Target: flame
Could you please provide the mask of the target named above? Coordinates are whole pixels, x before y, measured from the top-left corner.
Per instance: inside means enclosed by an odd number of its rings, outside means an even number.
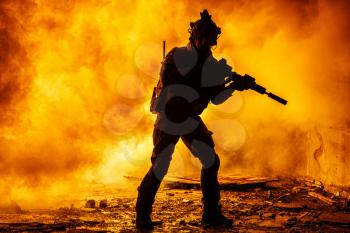
[[[132,173],[142,176],[150,165],[154,116],[148,112],[148,105],[153,87],[157,81],[162,57],[161,41],[167,40],[167,49],[187,43],[189,22],[198,18],[200,10],[207,8],[223,32],[214,54],[218,58],[225,57],[238,73],[248,73],[257,78],[258,83],[289,100],[288,106],[282,107],[255,92],[235,93],[233,98],[222,106],[211,106],[203,116],[212,131],[222,160],[222,173],[233,173],[242,175],[307,175],[331,184],[350,185],[345,164],[349,162],[348,152],[349,132],[349,63],[349,3],[345,1],[279,1],[265,0],[253,2],[231,1],[199,3],[158,1],[61,1],[33,0],[17,1],[3,0],[0,4],[0,106],[1,110],[0,123],[1,193],[28,206],[36,193],[45,190],[45,195],[61,194],[80,183],[97,182],[118,182],[128,186],[121,176]],[[169,173],[186,174],[198,171],[198,161],[193,160],[184,146],[179,144]],[[315,131],[316,126],[325,141],[325,149],[318,162],[312,159],[314,151],[320,146]]]

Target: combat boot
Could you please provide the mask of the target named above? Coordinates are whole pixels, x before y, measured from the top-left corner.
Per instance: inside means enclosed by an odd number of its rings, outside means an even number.
[[[137,213],[136,216],[136,228],[143,230],[153,230],[154,226],[154,225],[151,219],[150,215],[144,215]]]
[[[233,220],[226,217],[222,214],[221,207],[220,205],[216,206],[211,206],[213,207],[208,206],[204,206],[203,210],[202,219],[202,224],[204,228],[213,227],[225,227],[229,228],[232,227],[233,223]]]
[[[154,226],[154,222],[151,220],[152,206],[155,200],[156,193],[160,185],[160,182],[156,177],[152,171],[152,167],[149,172],[146,175],[138,188],[138,195],[136,203],[136,217],[135,221],[136,223],[136,227],[140,229],[151,230]]]
[[[135,219],[136,224],[136,228],[140,229],[151,230],[154,228],[153,223],[151,219],[152,207],[154,200],[153,196],[147,195],[149,193],[145,193],[142,189],[141,191],[140,187],[138,188],[139,192],[136,204],[136,221]]]

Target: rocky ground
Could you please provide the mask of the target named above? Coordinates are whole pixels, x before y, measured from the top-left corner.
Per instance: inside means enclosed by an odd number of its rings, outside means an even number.
[[[157,196],[153,218],[158,223],[153,232],[350,232],[350,206],[348,200],[349,196],[347,192],[335,188],[326,190],[321,183],[307,180],[227,177],[221,179],[223,212],[228,216],[234,219],[234,226],[230,229],[204,229],[200,226],[201,208],[201,195],[199,183],[197,179],[170,177],[166,181]],[[134,226],[134,213],[135,196],[118,195],[105,197],[102,189],[96,197],[88,201],[81,207],[72,206],[46,210],[23,210],[18,206],[13,206],[11,210],[0,210],[0,231],[7,232],[137,232]],[[138,178],[128,177],[126,178],[132,180]]]

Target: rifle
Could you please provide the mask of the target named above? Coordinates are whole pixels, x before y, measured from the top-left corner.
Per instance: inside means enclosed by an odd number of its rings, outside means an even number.
[[[284,105],[286,105],[288,101],[270,92],[267,92],[266,88],[260,85],[259,85],[255,82],[255,78],[251,77],[250,75],[246,74],[244,76],[240,75],[235,72],[232,72],[232,75],[225,80],[225,84],[227,84],[231,82],[233,82],[238,79],[246,79],[248,83],[252,83],[251,84],[249,88],[261,94],[265,94],[270,98]]]

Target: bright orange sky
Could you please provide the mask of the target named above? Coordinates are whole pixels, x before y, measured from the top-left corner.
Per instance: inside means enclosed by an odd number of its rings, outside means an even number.
[[[290,101],[286,107],[254,92],[236,93],[232,99],[220,107],[210,106],[203,117],[214,134],[218,151],[222,158],[222,174],[259,175],[278,175],[285,174],[310,175],[330,183],[341,184],[350,184],[344,164],[349,162],[349,147],[342,146],[348,143],[349,115],[350,34],[349,1],[280,1],[276,0],[240,1],[209,1],[202,4],[189,1],[113,1],[109,0],[73,1],[26,0],[20,1],[3,0],[0,4],[0,106],[1,110],[0,123],[1,193],[14,196],[16,188],[28,188],[27,192],[29,196],[32,188],[53,184],[50,190],[57,191],[56,182],[100,181],[111,182],[122,182],[125,174],[142,174],[147,170],[152,147],[151,140],[154,116],[147,111],[151,93],[157,81],[162,55],[162,41],[167,40],[167,50],[187,43],[189,22],[198,19],[200,10],[207,8],[223,31],[213,55],[219,59],[223,57],[241,74],[247,73],[255,77],[258,83]],[[183,146],[179,145],[169,174],[184,175],[198,171],[198,163],[191,157]],[[322,156],[316,158],[312,152],[320,145],[319,131],[327,148]],[[310,165],[319,163],[318,172],[310,172]],[[330,178],[322,174],[328,171],[335,172]],[[328,169],[330,163],[337,167],[337,171]],[[340,142],[339,146],[333,144],[334,137]],[[329,152],[336,153],[338,157],[330,156]]]

